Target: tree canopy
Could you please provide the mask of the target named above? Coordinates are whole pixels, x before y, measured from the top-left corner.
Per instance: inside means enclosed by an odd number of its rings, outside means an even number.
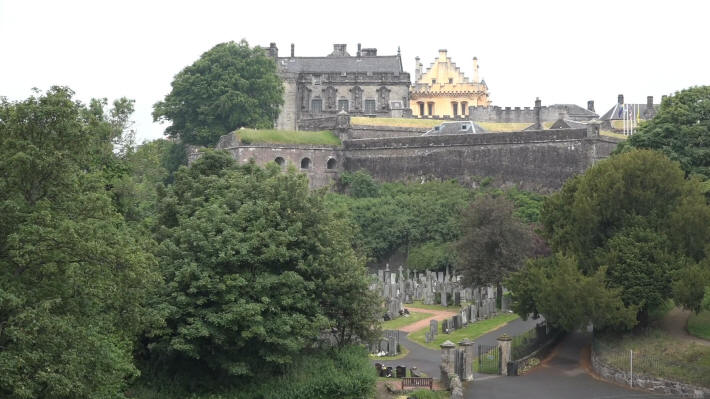
[[[656,116],[651,120],[641,125],[637,133],[633,135],[618,150],[623,151],[629,148],[637,148],[654,149],[662,152],[672,160],[679,162],[681,168],[689,175],[699,176],[703,180],[710,180],[710,86],[700,86],[682,90],[664,99]]]
[[[321,194],[309,192],[307,178],[294,170],[284,173],[274,164],[262,169],[252,163],[239,167],[229,154],[208,151],[190,167],[179,170],[174,183],[168,190],[160,211],[160,248],[158,253],[166,285],[159,301],[166,325],[154,332],[156,340],[152,350],[156,357],[174,359],[169,363],[186,365],[184,369],[204,377],[216,375],[226,379],[252,376],[277,371],[289,364],[303,351],[312,347],[323,330],[331,331],[339,344],[344,345],[356,338],[369,339],[381,306],[374,292],[370,291],[364,261],[355,254],[350,242],[350,226],[326,210]]]
[[[103,110],[106,100],[94,100],[87,106],[73,100],[73,91],[62,87],[53,87],[44,94],[37,93],[22,102],[0,102],[0,263],[0,395],[4,398],[95,398],[120,397],[129,379],[139,374],[132,357],[134,339],[154,321],[154,313],[146,304],[152,287],[157,286],[158,276],[150,249],[150,240],[144,240],[126,223],[116,207],[112,192],[112,184],[125,170],[121,161],[113,152],[113,145],[120,139],[123,125],[112,118],[127,110],[127,102],[122,101],[108,113]]]
[[[201,55],[199,59],[176,75],[171,85],[172,89],[165,99],[154,105],[153,117],[155,121],[168,121],[172,124],[166,128],[166,134],[173,138],[180,138],[185,144],[204,145],[210,146],[216,144],[220,136],[241,127],[260,128],[271,128],[278,115],[280,106],[283,102],[283,87],[281,81],[277,75],[275,62],[259,47],[250,48],[247,42],[243,40],[239,43],[231,42],[221,43]]]
[[[561,191],[551,196],[544,204],[541,217],[543,232],[555,253],[574,259],[579,269],[577,279],[597,276],[602,269],[606,288],[618,291],[624,307],[618,309],[620,319],[630,309],[636,309],[638,321],[645,323],[650,312],[663,304],[673,296],[673,280],[679,281],[682,271],[700,264],[707,258],[710,239],[710,211],[698,180],[686,179],[678,163],[670,160],[658,152],[647,150],[637,150],[613,156],[595,165],[585,173],[568,181]],[[692,309],[697,307],[686,294],[679,302]],[[589,295],[586,291],[580,291],[569,295]],[[693,300],[697,302],[702,299],[702,295],[695,295]],[[538,299],[531,305],[540,310]],[[532,309],[527,305],[521,304],[521,309]],[[560,285],[559,290],[569,290]],[[520,279],[512,279],[519,284]]]

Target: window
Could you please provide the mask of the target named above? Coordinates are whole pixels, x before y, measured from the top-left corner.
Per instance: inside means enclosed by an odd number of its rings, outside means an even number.
[[[423,101],[418,103],[419,109],[419,115],[421,116],[425,115],[425,109]]]
[[[311,103],[311,112],[314,113],[321,113],[322,111],[322,100],[320,99],[313,99]]]
[[[301,162],[301,169],[310,169],[311,164],[311,160],[310,159],[306,157],[307,158],[303,158]]]
[[[316,85],[320,85],[321,83],[321,75],[313,75],[313,84]]]
[[[452,106],[453,114],[455,117],[458,116],[458,102],[451,102]]]
[[[468,106],[468,103],[466,102],[461,102],[461,115],[464,116],[466,115],[466,110]]]
[[[274,162],[278,165],[282,167],[284,166],[285,162],[284,158],[280,157],[276,157],[278,158],[275,158]]]
[[[344,110],[344,111],[348,112],[349,110],[349,101],[347,100],[338,100],[338,106],[337,104],[338,111]]]
[[[374,100],[366,100],[365,103],[365,113],[368,114],[374,114],[376,111],[376,101]]]
[[[469,128],[469,124],[464,123],[462,124],[461,125],[461,130],[463,131],[467,131]]]
[[[448,81],[449,84],[453,84],[453,78],[449,78]]]
[[[432,84],[436,84],[436,79],[432,79]]]
[[[433,115],[434,109],[434,103],[431,102],[427,104],[428,106],[428,115]]]
[[[332,158],[330,158],[327,162],[327,169],[335,169],[337,163],[336,159]]]

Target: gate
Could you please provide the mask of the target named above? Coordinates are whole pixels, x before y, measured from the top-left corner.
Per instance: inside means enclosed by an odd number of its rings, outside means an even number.
[[[501,359],[499,346],[497,345],[492,346],[488,345],[476,345],[478,346],[477,371],[478,373],[489,374],[500,374],[501,370],[500,359]]]

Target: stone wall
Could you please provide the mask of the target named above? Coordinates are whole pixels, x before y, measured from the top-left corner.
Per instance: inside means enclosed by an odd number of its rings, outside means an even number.
[[[353,140],[344,140],[345,156],[345,170],[351,171],[364,170],[380,181],[422,181],[444,179],[455,179],[465,184],[474,184],[478,177],[492,177],[496,185],[503,186],[516,185],[521,188],[541,192],[549,192],[559,189],[568,178],[583,172],[598,160],[608,157],[616,144],[615,140],[589,134],[587,129],[568,129],[566,130],[438,136]]]
[[[516,107],[482,106],[470,106],[468,118],[473,121],[480,122],[513,123],[535,123],[534,107]],[[587,115],[577,114],[575,110],[571,109],[564,105],[541,106],[541,122],[552,122],[558,120],[561,112],[566,114],[569,119],[582,121],[591,120],[594,118],[591,114]]]
[[[668,380],[656,377],[641,375],[634,373],[632,377],[633,387],[639,388],[659,394],[670,395],[676,395],[684,397],[699,398],[706,398],[710,397],[710,389],[695,386],[688,384]],[[620,370],[603,362],[596,352],[592,349],[591,357],[592,367],[595,373],[606,380],[625,385],[629,385],[629,374],[627,370]]]
[[[389,127],[385,126],[376,126],[354,125],[349,130],[348,139],[367,139],[384,138],[405,137],[420,136],[429,129],[423,128]]]

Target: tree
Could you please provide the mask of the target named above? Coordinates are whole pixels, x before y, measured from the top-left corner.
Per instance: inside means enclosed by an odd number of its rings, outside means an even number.
[[[529,260],[523,269],[511,275],[506,281],[506,285],[512,292],[513,310],[525,318],[529,315],[544,315],[546,321],[555,327],[569,332],[593,323],[596,329],[630,329],[636,322],[637,307],[624,305],[621,296],[621,289],[606,288],[606,272],[603,267],[590,276],[586,276],[580,272],[575,259],[556,254],[550,257]]]
[[[477,198],[475,202],[465,211],[462,217],[462,235],[456,244],[457,262],[457,270],[463,271],[465,282],[476,285],[499,284],[511,273],[521,268],[527,256],[532,252],[533,238],[530,228],[519,221],[514,215],[514,208],[511,201],[502,196],[483,195]]]
[[[343,346],[357,337],[367,339],[367,332],[376,322],[376,315],[380,305],[369,291],[364,262],[354,252],[350,244],[350,227],[326,210],[320,193],[309,193],[307,178],[293,170],[283,174],[275,164],[263,169],[252,163],[239,167],[227,153],[208,151],[189,168],[180,168],[161,202],[160,263],[167,284],[158,303],[165,316],[166,324],[152,333],[156,338],[152,348],[154,359],[170,359],[168,364],[181,367],[181,371],[227,379],[238,377],[245,378],[282,370],[304,351],[311,348],[322,331],[332,331]]]
[[[149,251],[151,241],[131,228],[117,211],[107,186],[107,171],[114,162],[103,163],[112,156],[113,129],[96,100],[87,107],[72,99],[73,91],[62,87],[53,87],[43,95],[38,94],[23,101],[0,103],[0,249],[0,395],[4,398],[91,398],[122,397],[127,381],[138,373],[133,363],[132,352],[135,339],[154,319],[154,312],[146,306],[151,287],[157,285],[155,262]]]
[[[579,263],[580,271],[586,276],[592,276],[604,266],[607,287],[620,288],[624,305],[637,305],[639,322],[646,323],[649,312],[672,296],[671,282],[677,270],[706,258],[710,236],[710,211],[697,180],[686,180],[683,172],[677,163],[670,160],[660,153],[648,150],[636,150],[614,156],[596,165],[583,174],[568,181],[561,190],[546,201],[542,213],[543,233],[550,243],[554,252],[574,256]]]
[[[686,174],[699,176],[703,180],[710,180],[710,86],[700,86],[682,90],[664,99],[656,116],[651,120],[641,125],[637,133],[630,137],[625,144],[619,147],[618,152],[626,151],[631,148],[655,149],[662,152],[671,160],[679,162],[681,168]]]
[[[241,127],[262,128],[271,128],[279,113],[279,107],[283,102],[283,86],[276,72],[275,62],[259,47],[249,48],[248,43],[243,40],[238,43],[233,42],[221,43],[201,55],[200,59],[177,74],[172,83],[172,90],[163,100],[154,105],[153,117],[155,121],[170,121],[171,125],[166,128],[166,134],[172,138],[179,138],[186,144],[213,146],[221,136]]]

